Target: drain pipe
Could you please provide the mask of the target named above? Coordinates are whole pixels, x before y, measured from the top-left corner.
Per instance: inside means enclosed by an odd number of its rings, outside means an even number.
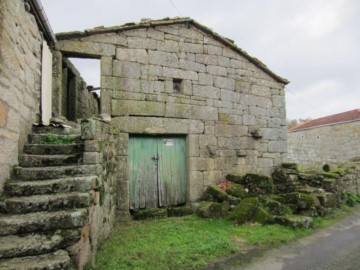
[[[56,42],[56,38],[53,32],[43,7],[40,1],[41,0],[29,0],[29,5],[30,3],[31,8],[34,12],[35,17],[43,31],[46,38],[51,44],[53,46],[55,46]]]

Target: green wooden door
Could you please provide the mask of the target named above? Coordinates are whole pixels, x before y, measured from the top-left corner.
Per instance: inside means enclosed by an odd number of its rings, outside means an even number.
[[[186,202],[186,194],[187,184],[186,177],[187,173],[186,166],[186,143],[184,137],[160,137],[138,136],[134,136],[129,138],[129,172],[130,194],[130,209],[164,207],[182,204]]]

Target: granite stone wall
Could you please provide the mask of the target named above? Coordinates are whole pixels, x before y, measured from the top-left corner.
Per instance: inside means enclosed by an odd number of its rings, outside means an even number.
[[[314,166],[335,163],[333,164],[344,162],[357,157],[360,157],[360,121],[353,121],[355,122],[342,123],[303,130],[289,132],[288,137],[288,159],[301,165],[302,166]]]
[[[255,172],[269,175],[274,167],[286,159],[287,141],[284,90],[284,85],[248,59],[213,36],[189,24],[178,24],[153,26],[123,31],[93,32],[68,34],[65,39],[58,35],[58,49],[68,55],[74,54],[101,58],[101,112],[112,116],[111,126],[120,134],[124,134],[124,154],[119,166],[127,168],[127,137],[133,134],[181,134],[187,137],[188,149],[187,153],[189,186],[189,200],[193,201],[199,198],[207,186],[222,178],[228,173],[238,173]],[[127,182],[126,172],[120,182]]]
[[[23,146],[27,141],[27,136],[30,132],[32,124],[39,118],[39,107],[41,79],[41,56],[43,39],[33,15],[26,10],[23,0],[2,0],[0,3],[0,150],[0,195],[2,192],[4,183],[10,176],[11,166],[18,164],[18,153],[22,151]]]

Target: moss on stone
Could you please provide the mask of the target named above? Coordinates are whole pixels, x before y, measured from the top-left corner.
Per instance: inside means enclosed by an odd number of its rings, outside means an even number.
[[[248,197],[248,193],[243,186],[239,184],[236,184],[226,189],[226,193],[235,197],[242,199]]]
[[[164,208],[148,208],[150,209],[145,209],[139,210],[133,213],[133,219],[136,220],[154,219],[165,218],[167,217],[167,210]]]
[[[249,189],[249,193],[253,195],[270,194],[274,192],[274,187],[273,182],[271,178],[267,176],[259,174],[247,173],[242,179],[243,185],[247,188]]]
[[[284,215],[288,215],[293,213],[291,209],[286,205],[274,200],[270,200],[268,199],[264,201],[264,204],[272,215],[280,215],[278,216]]]
[[[313,224],[313,220],[311,217],[295,215],[288,215],[286,216],[278,216],[274,217],[274,222],[278,224],[291,227],[295,229],[296,228],[311,228]]]
[[[227,174],[226,176],[226,180],[227,180],[231,181],[235,183],[242,184],[242,177],[244,176],[232,174]]]
[[[171,207],[167,208],[167,216],[170,217],[177,217],[182,216],[189,215],[193,213],[191,207],[188,205],[184,205],[186,206]]]
[[[315,202],[314,197],[313,197],[310,195],[298,192],[294,192],[290,193],[281,195],[284,199],[284,203],[289,204],[293,204],[297,206],[299,210],[300,209],[303,210],[308,209],[315,206]]]
[[[240,204],[236,206],[230,214],[229,219],[237,223],[238,224],[242,224],[250,220],[251,220],[260,204],[258,198],[254,197],[250,197],[252,198],[247,198],[243,200]]]
[[[298,165],[296,163],[292,162],[284,162],[281,164],[282,168],[297,170],[298,170]]]
[[[272,223],[273,219],[272,215],[263,207],[258,207],[255,211],[255,212],[251,220],[253,222],[259,223],[264,225],[267,224]]]
[[[203,195],[202,200],[206,201],[221,202],[227,201],[231,203],[232,204],[238,204],[240,201],[240,199],[228,194],[225,192],[221,190],[216,186],[214,185],[210,185],[206,190]]]
[[[202,201],[199,206],[196,212],[200,217],[209,218],[225,218],[228,216],[229,206],[229,202],[225,201],[221,203],[214,202]]]

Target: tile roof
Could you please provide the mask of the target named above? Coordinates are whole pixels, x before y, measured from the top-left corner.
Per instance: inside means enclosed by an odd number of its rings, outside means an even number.
[[[301,124],[290,129],[289,128],[289,132],[302,130],[316,127],[333,124],[347,122],[353,121],[360,120],[360,109],[356,109],[349,111],[332,115],[320,118],[307,121]]]
[[[76,31],[56,34],[57,40],[67,40],[89,36],[97,34],[101,34],[115,32],[121,32],[141,28],[155,27],[158,26],[176,24],[181,24],[185,23],[190,24],[206,33],[210,35],[215,39],[221,42],[225,45],[231,48],[238,53],[269,75],[277,81],[286,85],[289,81],[279,76],[269,69],[266,65],[256,58],[251,56],[246,52],[240,48],[235,44],[233,40],[227,38],[220,35],[209,28],[188,17],[177,17],[173,18],[166,18],[158,20],[145,19],[138,23],[127,23],[121,26],[105,27],[102,26],[82,31]]]

